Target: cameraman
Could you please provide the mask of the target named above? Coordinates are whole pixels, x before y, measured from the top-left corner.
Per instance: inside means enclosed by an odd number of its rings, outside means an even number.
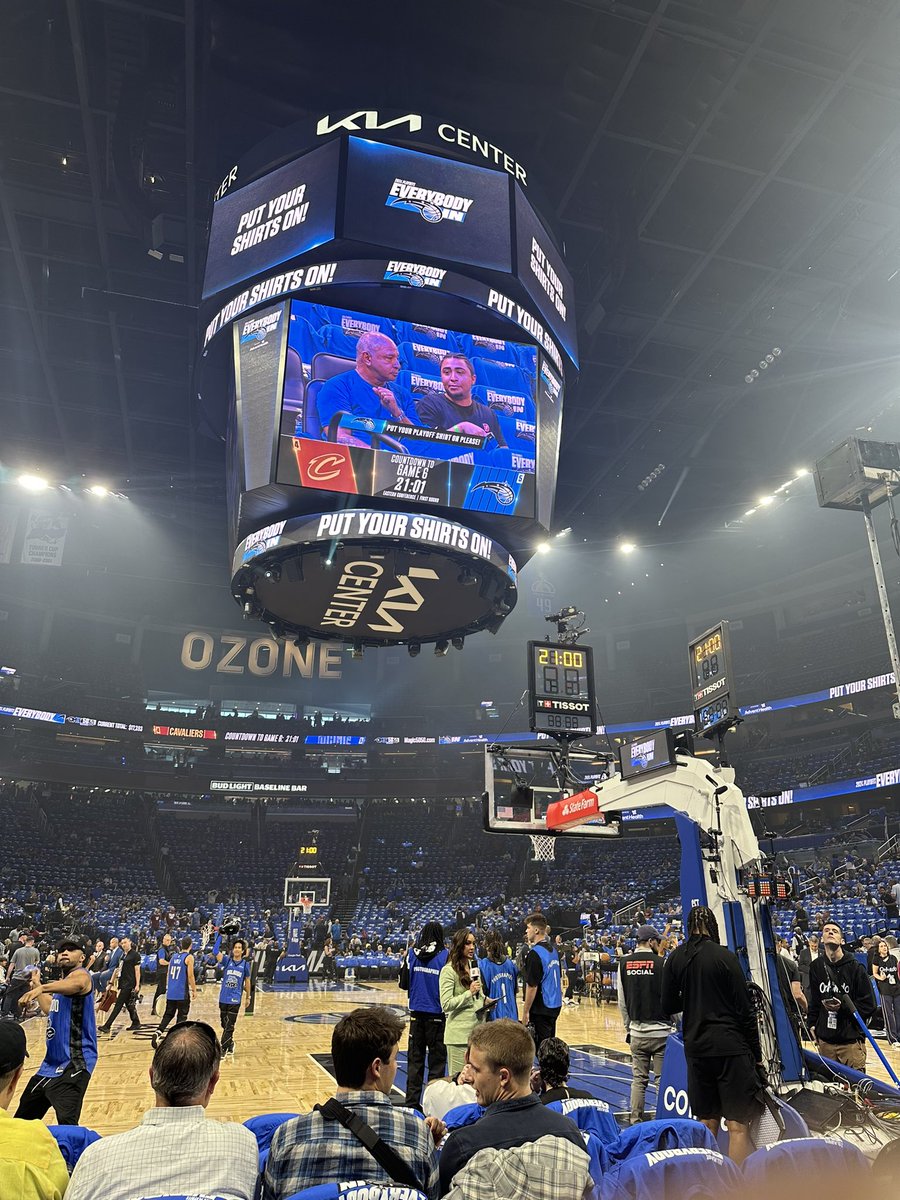
[[[874,994],[865,968],[853,956],[844,952],[844,936],[841,926],[830,918],[821,929],[824,955],[810,962],[810,985],[809,1023],[820,1054],[861,1072],[866,1071],[866,1043],[865,1034],[853,1015],[854,1005],[866,1025],[876,1011]]]

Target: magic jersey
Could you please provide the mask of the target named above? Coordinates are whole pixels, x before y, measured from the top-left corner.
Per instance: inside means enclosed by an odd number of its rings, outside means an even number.
[[[181,951],[173,954],[170,960],[166,994],[167,1000],[178,1001],[183,1001],[188,997],[187,984],[187,973],[186,960],[191,951]]]
[[[37,1071],[38,1076],[53,1077],[61,1075],[70,1064],[76,1070],[92,1072],[97,1061],[97,1046],[95,1013],[92,990],[84,995],[71,995],[53,994],[46,1030],[46,1051],[44,1059]]]
[[[243,958],[237,963],[230,957],[225,960],[218,1003],[225,1005],[240,1005],[245,979],[250,978],[251,966],[249,960]]]

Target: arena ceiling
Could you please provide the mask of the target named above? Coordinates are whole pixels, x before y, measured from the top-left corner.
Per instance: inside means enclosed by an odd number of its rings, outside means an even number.
[[[854,431],[871,427],[873,437],[899,438],[897,330],[900,326],[900,2],[875,0],[463,0],[448,6],[174,0],[31,0],[7,9],[0,46],[0,392],[3,466],[102,477],[128,490],[173,493],[205,531],[222,527],[225,458],[191,401],[199,285],[212,192],[235,158],[274,129],[337,107],[419,107],[489,136],[530,168],[575,273],[582,375],[566,414],[556,521],[600,545],[622,533],[677,542],[737,530],[749,505]]]

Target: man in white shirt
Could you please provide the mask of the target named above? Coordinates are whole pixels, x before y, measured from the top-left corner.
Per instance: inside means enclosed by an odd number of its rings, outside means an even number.
[[[66,1194],[67,1200],[132,1200],[136,1196],[206,1193],[227,1200],[253,1200],[258,1176],[258,1150],[255,1137],[243,1125],[207,1119],[205,1111],[219,1078],[221,1048],[214,1030],[205,1023],[188,1021],[174,1026],[155,1053],[149,1074],[157,1105],[145,1114],[139,1127],[121,1134],[104,1137],[87,1148],[76,1165]]]

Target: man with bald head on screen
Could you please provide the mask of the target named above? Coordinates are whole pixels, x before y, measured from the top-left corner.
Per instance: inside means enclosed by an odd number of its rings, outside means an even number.
[[[334,415],[339,412],[346,412],[354,416],[393,421],[413,425],[418,423],[414,402],[410,395],[392,390],[391,386],[400,371],[400,361],[397,346],[391,338],[382,333],[368,332],[360,336],[357,343],[355,368],[335,376],[325,382],[318,395],[317,406],[323,434]]]

